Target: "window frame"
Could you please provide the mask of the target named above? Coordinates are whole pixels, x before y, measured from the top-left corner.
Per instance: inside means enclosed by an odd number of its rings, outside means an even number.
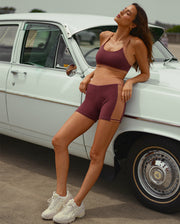
[[[75,64],[75,61],[70,49],[67,43],[63,33],[62,32],[59,38],[57,49],[55,59],[54,63],[55,61],[54,68],[59,70],[60,69],[65,70],[68,68],[64,66],[57,67],[58,63],[57,65],[58,58],[59,48],[61,43],[61,39],[62,39],[65,45],[69,52],[69,54],[70,54],[73,61],[73,64]]]
[[[22,43],[20,51],[20,54],[19,63],[23,65],[33,66],[31,65],[27,63],[27,64],[23,62],[23,58],[26,42],[27,44],[28,34],[29,34],[28,29],[25,28],[25,26],[32,25],[36,25],[40,27],[41,25],[48,26],[56,27],[59,32],[59,36],[63,35],[62,34],[62,29],[56,24],[52,23],[48,23],[41,21],[25,21],[23,25],[24,34],[22,39]],[[53,69],[55,68],[55,64],[57,52],[59,43],[59,39],[58,38],[57,44],[56,51],[54,55],[53,67],[43,66],[34,64],[35,66],[45,68]],[[45,50],[49,42],[51,36],[51,32],[43,49],[33,48],[31,49],[34,49],[38,52]],[[30,32],[30,29],[29,30]]]
[[[11,54],[10,59],[11,60],[7,61],[0,60],[0,63],[12,63],[14,56],[15,47],[16,45],[19,32],[20,27],[20,23],[16,21],[9,21],[3,22],[5,21],[0,21],[0,27],[3,26],[7,26],[11,27],[9,26],[15,26],[13,27],[17,26],[16,34],[15,34],[13,42]]]

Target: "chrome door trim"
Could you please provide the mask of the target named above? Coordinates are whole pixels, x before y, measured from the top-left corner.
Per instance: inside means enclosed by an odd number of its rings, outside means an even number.
[[[9,91],[7,91],[6,94],[18,96],[26,98],[38,100],[48,102],[60,104],[73,107],[78,107],[81,105],[79,104],[72,104],[64,102],[59,102],[50,98],[49,99],[41,97],[40,99],[40,97],[36,97],[32,95],[21,94]]]
[[[157,121],[152,119],[148,119],[139,117],[128,115],[124,115],[124,117],[128,118],[135,119],[148,122],[155,123],[163,125],[173,126],[174,127],[178,127],[179,129],[180,125],[177,125],[173,123],[169,123]]]

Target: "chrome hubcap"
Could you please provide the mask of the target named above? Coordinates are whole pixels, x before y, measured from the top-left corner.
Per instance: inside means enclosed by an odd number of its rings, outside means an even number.
[[[159,150],[153,150],[143,155],[139,162],[137,171],[140,182],[145,191],[152,196],[156,198],[162,199],[166,199],[172,197],[178,190],[180,186],[180,169],[177,163],[173,157],[167,153],[163,151]]]

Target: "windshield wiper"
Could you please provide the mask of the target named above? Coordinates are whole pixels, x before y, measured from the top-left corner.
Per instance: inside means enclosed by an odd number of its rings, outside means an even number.
[[[164,65],[168,64],[170,62],[174,61],[178,61],[178,59],[174,57],[170,57],[172,58],[168,58],[164,60]]]

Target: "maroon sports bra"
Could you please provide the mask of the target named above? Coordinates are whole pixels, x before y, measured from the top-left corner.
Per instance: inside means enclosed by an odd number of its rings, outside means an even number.
[[[96,63],[99,64],[110,66],[118,69],[123,70],[128,72],[131,67],[131,66],[128,62],[125,56],[124,52],[124,48],[119,49],[121,50],[113,51],[107,51],[104,49],[104,45],[108,42],[106,41],[99,49],[99,50],[96,55]]]

